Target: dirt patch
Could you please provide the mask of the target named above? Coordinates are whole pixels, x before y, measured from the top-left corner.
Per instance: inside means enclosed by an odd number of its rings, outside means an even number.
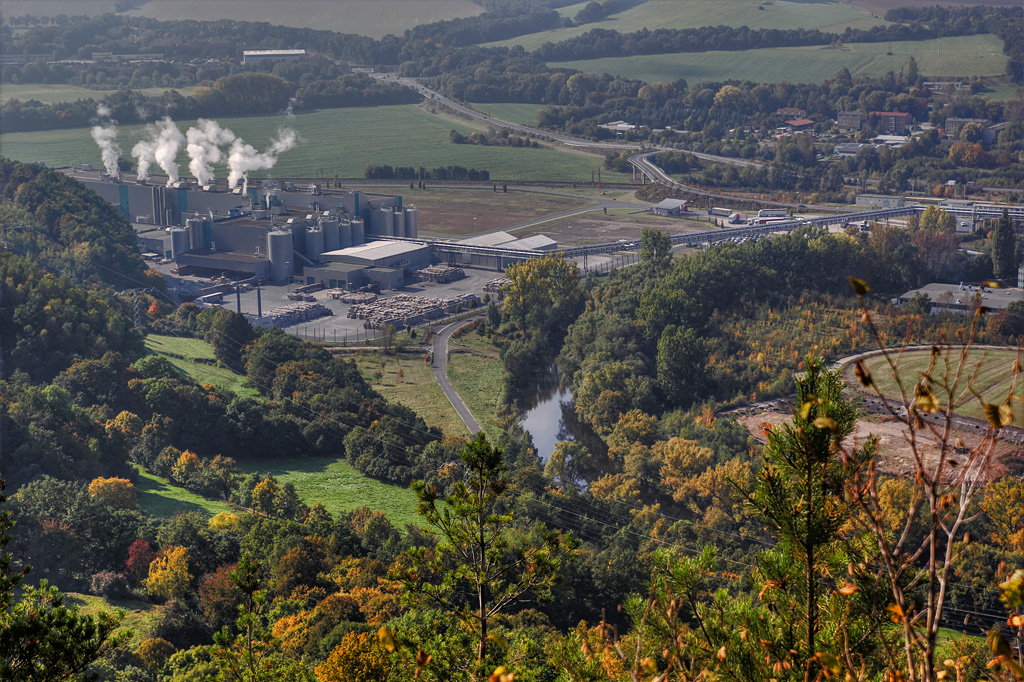
[[[857,421],[850,443],[861,443],[871,434],[879,439],[878,470],[884,473],[905,476],[912,474],[914,458],[913,451],[906,439],[904,426],[890,416],[874,415]],[[772,426],[789,421],[793,413],[772,407],[767,410],[744,415],[736,419],[755,437],[762,441],[765,423]],[[999,462],[1004,456],[1020,451],[1020,445],[999,440],[993,453],[992,464],[984,475],[991,480],[1005,474],[1005,467]],[[928,432],[919,432],[918,451],[922,453],[926,463],[934,465],[939,454],[935,439]],[[952,430],[952,440],[960,439],[966,448],[973,448],[981,444],[982,436],[977,433],[958,430]]]
[[[556,240],[561,247],[569,247],[608,243],[620,240],[639,240],[644,228],[653,227],[672,235],[684,234],[707,231],[714,228],[709,223],[679,219],[653,218],[640,213],[635,216],[623,216],[603,215],[597,212],[547,222],[516,231],[516,237],[525,237],[537,234],[542,234]]]
[[[522,192],[503,192],[501,183],[497,183],[497,192],[491,188],[480,190],[432,190],[427,192],[411,191],[405,195],[406,202],[416,206],[418,213],[418,224],[430,227],[420,232],[425,235],[438,236],[467,236],[504,229],[526,221],[587,206],[591,201],[564,196]]]

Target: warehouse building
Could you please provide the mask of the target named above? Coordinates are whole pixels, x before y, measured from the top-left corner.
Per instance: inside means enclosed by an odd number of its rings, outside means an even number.
[[[243,51],[243,56],[242,63],[247,65],[258,64],[269,62],[294,61],[302,58],[306,56],[306,52],[303,48],[293,50],[249,50]]]

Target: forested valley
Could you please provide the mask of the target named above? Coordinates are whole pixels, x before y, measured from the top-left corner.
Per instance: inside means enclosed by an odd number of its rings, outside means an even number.
[[[181,682],[197,680],[513,680],[1018,679],[1024,584],[1023,461],[1017,453],[997,459],[984,449],[1019,406],[992,405],[990,429],[977,447],[946,443],[961,461],[910,477],[876,472],[877,442],[849,440],[858,408],[826,363],[855,352],[904,343],[1017,343],[1024,328],[1020,305],[997,315],[930,316],[922,305],[889,306],[887,297],[935,277],[988,277],[991,260],[960,255],[935,210],[905,231],[887,228],[831,235],[815,230],[673,258],[665,234],[645,230],[640,264],[597,278],[581,278],[574,265],[553,256],[512,266],[502,301],[493,300],[474,332],[498,344],[506,372],[507,419],[496,442],[445,435],[407,408],[381,399],[350,362],[276,330],[253,330],[240,314],[169,303],[134,251],[132,228],[115,210],[68,178],[39,166],[0,162],[0,210],[8,229],[0,256],[0,438],[7,497],[2,514],[0,678],[77,679],[84,673],[109,682]],[[239,467],[255,458],[343,459],[363,475],[416,492],[419,521],[403,528],[368,507],[334,514],[271,476]],[[574,395],[570,410],[592,437],[562,442],[544,463],[516,421],[516,401],[554,367]],[[245,376],[252,398],[195,382],[143,347],[148,332],[208,340],[219,364]],[[211,516],[199,510],[161,518],[140,510],[137,486],[144,471],[231,509]],[[918,388],[903,422],[911,439],[946,412],[954,382],[938,368]],[[754,437],[724,410],[755,400],[789,397],[793,418]],[[133,324],[133,303],[115,292],[148,287],[141,326]],[[987,460],[1007,474],[993,482],[960,474]],[[88,593],[103,600],[100,612],[87,613],[60,592]],[[148,614],[128,631],[119,604]]]

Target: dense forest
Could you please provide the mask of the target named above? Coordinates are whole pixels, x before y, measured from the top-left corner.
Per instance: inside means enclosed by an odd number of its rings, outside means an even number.
[[[950,240],[951,223],[935,210],[906,232],[877,226],[869,234],[829,235],[813,231],[672,259],[665,234],[645,231],[640,263],[596,283],[556,256],[510,267],[510,284],[475,329],[501,346],[511,405],[517,384],[536,379],[555,361],[575,393],[567,414],[592,430],[592,438],[561,442],[545,464],[511,416],[498,443],[447,437],[370,389],[351,362],[275,330],[256,331],[238,314],[186,304],[174,309],[155,290],[139,330],[113,289],[139,261],[133,256],[115,270],[116,248],[93,255],[94,277],[72,257],[108,218],[96,197],[38,167],[4,161],[1,207],[24,220],[0,254],[0,316],[3,321],[0,431],[8,496],[0,518],[1,672],[10,679],[75,679],[84,672],[109,682],[220,680],[618,680],[882,678],[1012,678],[1019,615],[1023,557],[1020,477],[1007,476],[984,487],[949,485],[947,469],[921,469],[918,480],[874,473],[875,442],[844,446],[857,410],[822,360],[880,343],[951,338],[969,326],[973,342],[1012,342],[1024,329],[1021,310],[976,319],[930,316],[919,306],[891,309],[884,296],[929,277],[991,270],[987,259],[963,260]],[[369,508],[334,514],[267,474],[242,473],[241,458],[341,458],[368,477],[413,488],[419,501],[419,523],[402,529]],[[247,377],[256,399],[193,382],[141,345],[147,331],[208,340],[219,363]],[[201,511],[159,518],[140,510],[136,483],[142,470],[232,508],[211,518]],[[716,412],[730,401],[790,393],[796,387],[792,422],[766,429],[763,447],[740,424]],[[90,616],[66,602],[57,589],[91,593],[115,604],[143,605],[151,616],[132,639],[118,632],[118,612]],[[914,438],[949,405],[939,372],[919,393],[905,426]],[[1006,415],[994,405],[992,426],[983,443],[961,455],[979,465]],[[959,547],[950,557],[928,560],[918,546]],[[38,185],[49,188],[51,210],[30,201]],[[859,279],[849,291],[850,273],[865,277],[881,294],[872,299]],[[997,463],[1010,471],[1024,463],[1011,457]],[[107,234],[116,243],[125,225]]]

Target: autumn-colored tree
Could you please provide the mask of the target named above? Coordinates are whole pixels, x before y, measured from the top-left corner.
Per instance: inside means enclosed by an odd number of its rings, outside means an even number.
[[[137,509],[137,492],[132,482],[127,479],[118,477],[106,478],[101,477],[91,480],[88,489],[91,497],[105,505],[117,509]]]
[[[195,487],[199,481],[203,467],[199,457],[193,452],[187,450],[182,452],[173,465],[171,471],[171,476],[173,480],[187,487]]]
[[[259,482],[253,489],[251,503],[253,509],[261,514],[271,515],[275,515],[275,503],[277,498],[281,492],[281,487],[273,477],[269,475],[265,479]]]
[[[234,622],[238,614],[238,608],[242,602],[242,596],[230,578],[231,573],[237,568],[237,564],[228,564],[218,568],[213,573],[205,575],[200,581],[199,592],[199,604],[205,618],[214,628],[219,629]]]
[[[192,577],[189,571],[189,560],[188,551],[185,547],[171,546],[163,549],[154,561],[150,564],[148,576],[144,583],[149,594],[162,598],[179,600],[185,598],[189,594]]]
[[[171,656],[176,652],[176,648],[169,642],[165,639],[157,637],[144,640],[136,651],[137,654],[151,674],[157,674],[163,667]]]
[[[282,555],[273,571],[274,591],[277,596],[286,597],[292,594],[295,589],[302,587],[310,587],[317,584],[319,575],[327,569],[327,550],[325,542],[320,538],[315,538],[301,547],[293,547]]]
[[[1024,480],[1006,476],[990,484],[986,489],[980,506],[985,513],[988,523],[992,542],[1008,551],[1015,552],[1024,552]]]
[[[341,642],[324,662],[315,669],[319,682],[348,682],[356,680],[363,682],[384,682],[388,680],[393,665],[391,656],[374,634],[350,632],[344,636]]]
[[[133,542],[128,551],[128,557],[125,564],[125,573],[136,585],[145,580],[148,575],[150,565],[157,558],[157,553],[147,541],[138,539]]]

